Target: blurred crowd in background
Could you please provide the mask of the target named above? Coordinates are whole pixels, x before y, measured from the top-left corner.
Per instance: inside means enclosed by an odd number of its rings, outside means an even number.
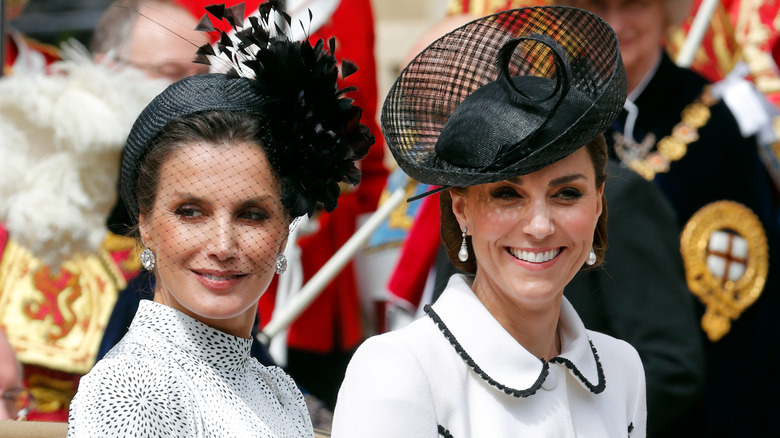
[[[668,0],[579,1],[571,4],[596,10],[618,32],[632,92],[630,65],[648,53],[666,53],[637,73],[632,106],[660,116],[645,126],[630,110],[609,138],[616,167],[654,182],[664,196],[671,242],[662,237],[640,249],[672,256],[667,268],[646,260],[639,273],[610,275],[610,257],[607,251],[604,278],[620,278],[622,293],[631,294],[630,278],[648,284],[672,272],[657,288],[680,293],[666,301],[663,293],[614,306],[633,309],[619,317],[602,308],[593,311],[596,328],[633,343],[644,361],[657,358],[658,381],[647,371],[650,436],[714,436],[740,430],[767,432],[773,423],[778,378],[766,377],[780,357],[780,344],[774,339],[780,307],[773,259],[779,226],[777,210],[779,179],[777,136],[780,77],[775,61],[780,53],[780,4],[747,0],[716,2],[699,41],[691,41],[696,14],[708,2]],[[122,337],[140,299],[150,298],[151,280],[141,269],[136,242],[126,237],[128,223],[116,194],[118,161],[129,126],[146,103],[169,82],[209,69],[191,62],[198,47],[215,41],[196,29],[207,0],[77,0],[5,0],[5,62],[0,87],[0,299],[0,344],[0,390],[9,418],[64,422],[80,377]],[[358,187],[345,187],[337,209],[298,223],[287,250],[290,268],[259,301],[256,355],[263,363],[282,365],[308,395],[315,425],[326,429],[350,355],[369,336],[397,328],[414,319],[444,281],[437,227],[429,227],[439,208],[423,202],[396,205],[351,259],[324,287],[313,303],[269,341],[261,332],[384,202],[400,189],[408,197],[429,189],[404,177],[385,148],[379,122],[384,95],[405,63],[442,33],[472,19],[509,8],[546,4],[543,0],[501,1],[449,0],[287,0],[292,17],[308,21],[307,9],[314,11],[310,38],[338,38],[338,58],[354,62],[360,70],[343,84],[359,87],[353,95],[378,142],[361,165],[363,180]],[[650,103],[644,91],[657,71],[674,70],[673,61],[698,73],[689,90],[670,92],[672,82],[655,84],[654,96],[675,95],[679,103]],[[727,243],[726,254],[717,253],[718,236],[704,235],[705,256],[684,249],[702,245],[683,231],[690,223],[739,237],[748,250],[738,253]],[[758,220],[729,211],[697,217],[705,205],[722,199],[746,204]],[[610,280],[600,278],[585,286],[582,307],[597,307],[614,299],[600,292]],[[676,18],[636,19],[656,2]],[[610,220],[625,220],[636,205],[610,211]],[[630,143],[645,151],[640,160],[620,148]],[[653,225],[647,223],[625,233],[648,236]],[[676,152],[653,154],[668,137]],[[249,0],[245,11],[256,10],[260,0]],[[609,240],[618,248],[623,237],[617,232]],[[693,55],[685,61],[686,44],[693,44]],[[131,66],[135,73],[118,70],[116,66]],[[704,79],[720,87],[706,88]]]

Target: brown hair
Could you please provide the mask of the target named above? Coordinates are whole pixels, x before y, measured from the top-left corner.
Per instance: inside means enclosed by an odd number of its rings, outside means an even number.
[[[473,251],[471,236],[465,236],[469,255],[467,262],[461,262],[457,256],[460,249],[462,240],[462,230],[452,210],[452,199],[450,191],[461,193],[466,191],[469,187],[453,187],[446,191],[441,192],[439,196],[441,215],[441,238],[446,250],[449,259],[455,267],[469,274],[475,274],[477,269],[476,257]],[[607,146],[603,135],[600,135],[585,145],[594,167],[596,188],[600,188],[607,178],[606,170],[607,158]],[[593,248],[598,260],[591,266],[584,264],[582,270],[592,269],[601,265],[607,245],[607,206],[606,197],[602,193],[602,211],[599,217],[594,231]]]

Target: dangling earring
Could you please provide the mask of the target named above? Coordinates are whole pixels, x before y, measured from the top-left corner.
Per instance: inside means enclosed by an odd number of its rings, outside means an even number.
[[[596,253],[595,252],[593,248],[592,247],[589,253],[587,261],[586,260],[587,265],[592,266],[596,263],[597,259]]]
[[[142,265],[146,270],[151,271],[155,266],[155,256],[153,252],[149,248],[145,248],[141,253],[140,258]]]
[[[287,268],[287,261],[286,256],[282,253],[278,253],[276,259],[276,272],[277,274],[281,274],[285,272]]]
[[[466,234],[467,228],[463,226],[462,231],[462,241],[460,249],[458,254],[458,258],[461,262],[465,262],[467,261],[469,256],[466,239]]]

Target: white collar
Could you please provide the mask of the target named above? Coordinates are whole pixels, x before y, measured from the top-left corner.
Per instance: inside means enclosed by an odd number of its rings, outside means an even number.
[[[246,373],[252,360],[251,353],[252,338],[242,338],[231,335],[209,326],[176,309],[160,303],[145,299],[140,301],[138,309],[131,324],[131,330],[143,338],[148,339],[153,343],[159,342],[158,336],[167,341],[171,347],[179,350],[192,357],[196,358],[213,367],[231,372]]]
[[[425,309],[443,334],[467,364],[484,380],[498,390],[519,397],[527,397],[534,394],[541,386],[548,374],[549,364],[531,354],[510,335],[484,306],[470,288],[471,280],[463,275],[453,275],[445,291],[432,307]],[[563,351],[549,362],[565,365],[585,388],[595,393],[601,393],[605,387],[603,372],[595,349],[588,338],[586,329],[565,296],[562,300],[559,324]]]

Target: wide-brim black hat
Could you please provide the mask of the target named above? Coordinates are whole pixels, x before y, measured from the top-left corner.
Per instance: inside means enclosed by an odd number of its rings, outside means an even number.
[[[606,22],[592,13],[572,7],[549,6],[510,10],[475,20],[445,35],[424,49],[401,73],[389,92],[382,110],[382,128],[391,151],[402,170],[417,181],[442,187],[467,186],[498,181],[536,171],[569,155],[602,133],[614,120],[621,110],[626,97],[626,78],[616,35]]]

